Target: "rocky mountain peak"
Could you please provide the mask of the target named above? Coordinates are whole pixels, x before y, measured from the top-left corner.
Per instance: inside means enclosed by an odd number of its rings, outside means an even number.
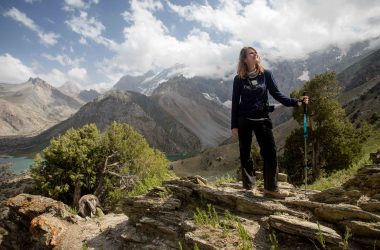
[[[30,82],[35,85],[40,84],[47,84],[44,80],[38,77],[34,78],[30,77],[28,80],[28,82]]]
[[[52,86],[42,79],[38,77],[34,78],[31,77],[27,82],[28,83],[32,84],[34,86],[49,90],[53,88]]]

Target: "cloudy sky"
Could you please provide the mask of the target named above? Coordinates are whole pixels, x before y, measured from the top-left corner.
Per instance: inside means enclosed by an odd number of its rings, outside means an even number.
[[[235,69],[239,51],[242,46],[255,46],[266,60],[305,58],[309,52],[322,50],[332,45],[346,50],[353,43],[370,39],[378,43],[380,34],[380,0],[374,0],[234,0],[199,0],[195,1],[173,0],[66,0],[62,1],[40,0],[0,0],[0,7],[0,82],[19,83],[26,81],[30,77],[40,77],[54,86],[59,86],[67,81],[73,81],[85,88],[103,88],[112,86],[125,74],[135,75],[151,70],[159,71],[179,63],[184,65],[189,75],[194,74],[213,77],[220,76]]]

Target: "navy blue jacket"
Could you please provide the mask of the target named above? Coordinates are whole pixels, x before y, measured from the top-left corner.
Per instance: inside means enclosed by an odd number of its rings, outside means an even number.
[[[289,98],[283,95],[279,90],[270,70],[264,70],[264,73],[260,73],[257,77],[250,79],[240,79],[238,75],[234,78],[232,98],[231,125],[231,129],[238,128],[238,121],[239,117],[256,118],[261,118],[268,117],[268,112],[265,111],[264,107],[268,100],[268,92],[279,102],[285,106],[297,106],[298,99],[294,98]]]

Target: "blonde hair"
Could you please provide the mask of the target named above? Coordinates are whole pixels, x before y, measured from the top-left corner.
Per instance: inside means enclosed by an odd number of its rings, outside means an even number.
[[[247,77],[248,73],[248,66],[245,62],[244,60],[246,59],[249,50],[253,50],[258,56],[259,59],[257,64],[255,66],[256,70],[260,73],[263,73],[264,71],[264,67],[260,64],[261,60],[260,56],[258,55],[257,50],[252,47],[243,47],[240,52],[239,60],[237,68],[237,73],[240,79],[244,79]]]

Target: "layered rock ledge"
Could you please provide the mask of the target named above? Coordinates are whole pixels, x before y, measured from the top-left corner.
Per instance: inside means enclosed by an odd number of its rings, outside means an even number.
[[[265,197],[260,187],[253,191],[247,191],[241,188],[241,183],[224,183],[217,187],[211,185],[200,176],[189,177],[165,181],[162,187],[154,188],[144,195],[135,197],[126,197],[122,203],[123,214],[110,214],[100,217],[85,219],[67,212],[67,207],[62,203],[45,197],[22,194],[7,200],[8,213],[0,225],[8,231],[3,240],[1,247],[8,249],[81,249],[85,247],[93,249],[192,249],[196,246],[201,249],[268,249],[277,245],[282,249],[313,249],[317,248],[336,249],[372,249],[380,247],[380,215],[378,205],[380,201],[380,165],[364,166],[355,176],[341,187],[329,189],[322,192],[306,192],[294,188],[289,183],[281,182],[279,187],[291,191],[295,196],[284,199],[276,199]]]

